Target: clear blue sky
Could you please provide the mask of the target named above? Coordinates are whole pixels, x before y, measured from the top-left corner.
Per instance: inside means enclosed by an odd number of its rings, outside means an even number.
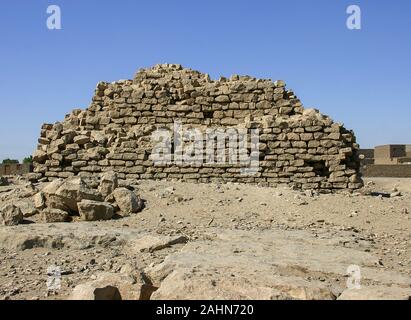
[[[86,108],[90,102],[96,83],[101,80],[110,81],[131,78],[137,69],[160,63],[177,63],[209,74],[214,78],[221,75],[244,74],[273,79],[284,79],[300,98],[306,107],[315,107],[354,130],[362,147],[388,143],[411,143],[411,0],[382,1],[338,0],[245,1],[241,0],[174,1],[78,0],[63,1],[53,0],[2,0],[0,5],[0,160],[9,157],[21,159],[34,151],[42,123],[59,121],[74,108]],[[346,28],[346,7],[351,4],[358,4],[362,10],[362,31],[351,31]],[[62,30],[49,31],[46,26],[46,7],[52,4],[60,5],[62,12]]]

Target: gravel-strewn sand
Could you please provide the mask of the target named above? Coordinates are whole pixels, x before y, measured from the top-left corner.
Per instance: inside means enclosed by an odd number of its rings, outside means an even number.
[[[411,264],[410,235],[411,179],[366,178],[366,192],[351,194],[310,194],[283,187],[273,188],[231,184],[226,185],[141,181],[137,191],[146,202],[146,207],[142,212],[123,219],[100,222],[75,222],[67,224],[29,224],[38,221],[37,215],[26,219],[27,224],[11,227],[0,227],[0,296],[9,299],[66,299],[77,284],[93,280],[103,271],[117,273],[121,271],[140,270],[152,276],[153,284],[161,287],[152,297],[157,298],[290,298],[327,298],[327,289],[336,297],[344,293],[346,277],[340,269],[347,265],[360,263],[368,273],[364,275],[363,285],[377,287],[382,298],[406,297],[410,288]],[[141,240],[144,248],[147,234],[156,237],[159,242],[183,236],[186,240],[157,249],[133,250]],[[63,272],[61,289],[53,293],[47,290],[47,268],[52,265],[58,265]],[[211,254],[208,260],[180,267],[174,261],[182,261],[181,254],[192,256],[191,263],[199,252]],[[15,186],[0,188],[0,206],[11,199]],[[171,263],[174,272],[157,284],[154,280]],[[313,288],[300,295],[284,287]],[[187,275],[187,268],[197,267],[202,277]],[[187,278],[202,289],[205,297],[190,288]],[[286,250],[273,249],[281,242]],[[201,281],[208,279],[214,284],[210,287]],[[388,195],[397,190],[402,194],[394,197]],[[245,293],[238,288],[245,286],[251,289]],[[221,264],[209,263],[215,259],[221,259]],[[230,273],[240,278],[230,281]],[[259,240],[264,251],[259,252]],[[242,240],[249,238],[250,244]],[[363,295],[374,296],[367,292]]]

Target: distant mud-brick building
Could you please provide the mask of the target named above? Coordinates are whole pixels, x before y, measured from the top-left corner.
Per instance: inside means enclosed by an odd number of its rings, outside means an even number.
[[[9,164],[0,164],[0,176],[17,175],[22,175],[30,172],[31,168],[31,164],[27,163],[22,164],[16,163],[11,163]]]
[[[411,154],[409,151],[409,145],[397,145],[383,145],[375,147],[375,149],[360,149],[359,152],[361,160],[361,171],[364,176],[371,177],[390,177],[407,178],[411,177]]]
[[[322,189],[326,191],[337,189],[357,189],[363,185],[359,173],[358,146],[353,132],[314,109],[305,110],[301,102],[292,91],[287,90],[283,81],[262,80],[246,76],[235,76],[212,81],[208,75],[172,64],[165,64],[138,71],[133,80],[123,80],[113,83],[99,82],[90,106],[85,110],[73,110],[62,122],[42,125],[38,147],[34,155],[34,172],[41,174],[43,180],[49,180],[77,175],[89,176],[112,170],[116,171],[121,179],[174,179],[203,182],[225,182],[260,183],[266,185],[286,184],[305,189]],[[210,145],[210,130],[238,132],[246,133],[246,147],[236,155],[231,154],[233,145],[229,138],[222,144],[211,144],[213,154],[226,154],[228,161],[209,161],[204,150],[204,161],[192,162],[178,159],[177,143],[182,150],[199,148],[191,138],[183,134],[177,139],[173,136],[169,142],[171,155],[166,162],[156,161],[157,154],[153,154],[157,142],[154,138],[159,131],[175,132],[176,123],[183,132],[203,134],[201,148]],[[251,171],[244,170],[245,166],[253,167]],[[232,135],[237,139],[240,145],[240,135]],[[258,144],[253,140],[257,134]],[[247,160],[235,162],[242,157]]]
[[[389,164],[396,164],[400,163],[400,159],[406,157],[406,145],[382,145],[380,146],[376,146],[374,150],[375,165],[376,164],[380,164],[384,165]]]

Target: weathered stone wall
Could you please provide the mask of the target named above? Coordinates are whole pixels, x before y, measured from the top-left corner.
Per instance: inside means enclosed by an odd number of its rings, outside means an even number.
[[[158,65],[152,68],[138,71],[133,80],[124,80],[113,83],[100,82],[97,86],[91,105],[85,110],[74,110],[61,123],[43,125],[37,150],[34,154],[34,171],[44,180],[77,175],[88,176],[111,170],[116,171],[121,179],[178,179],[203,182],[225,182],[229,181],[273,185],[283,183],[306,189],[355,189],[362,186],[359,170],[358,149],[353,132],[313,109],[304,110],[302,104],[292,91],[286,90],[284,81],[261,80],[249,77],[234,76],[213,81],[206,74],[183,68],[179,65]],[[255,175],[244,175],[238,165],[205,163],[200,165],[174,164],[155,166],[151,157],[152,146],[151,135],[158,128],[172,128],[175,121],[180,121],[184,127],[198,128],[202,130],[212,127],[259,129],[259,172]]]

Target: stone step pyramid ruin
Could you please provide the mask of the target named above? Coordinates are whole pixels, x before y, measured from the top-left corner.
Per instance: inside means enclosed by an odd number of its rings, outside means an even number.
[[[174,64],[164,64],[137,71],[133,80],[123,80],[113,83],[99,82],[90,105],[86,110],[73,110],[63,121],[42,126],[38,147],[34,154],[34,171],[42,182],[74,176],[94,176],[107,171],[116,171],[120,179],[175,179],[184,181],[257,183],[264,185],[287,184],[297,188],[330,191],[340,189],[357,189],[363,186],[359,171],[358,146],[353,132],[314,109],[304,109],[302,103],[291,90],[287,90],[284,82],[258,79],[247,76],[235,76],[212,81],[208,75]],[[193,155],[202,156],[202,160],[191,161]],[[166,131],[174,134],[166,137]],[[159,135],[163,138],[155,140]]]

